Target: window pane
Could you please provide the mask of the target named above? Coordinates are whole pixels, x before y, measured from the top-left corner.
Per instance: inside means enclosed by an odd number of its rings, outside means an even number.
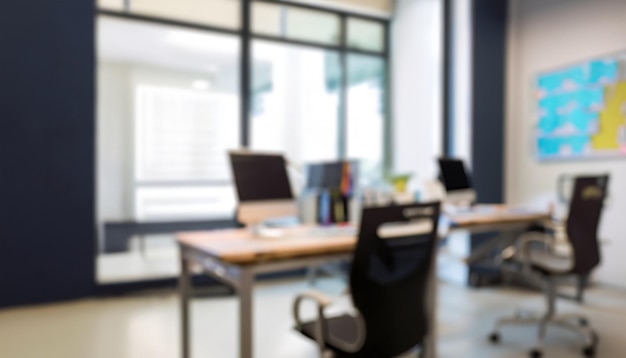
[[[117,153],[121,157],[108,163],[113,167],[133,156],[133,179],[139,182],[175,182],[228,181],[230,177],[226,149],[239,147],[239,39],[235,36],[217,34],[168,26],[108,18],[100,18],[99,25],[99,121],[104,127],[101,153]],[[122,138],[130,143],[119,143]],[[130,139],[127,133],[134,133]]]
[[[361,177],[367,182],[372,183],[382,179],[384,147],[386,96],[386,63],[382,58],[358,55],[349,55],[348,59],[349,83],[348,93],[347,134],[347,148],[348,158],[361,160]]]
[[[359,12],[384,15],[392,13],[393,7],[393,0],[290,0],[290,1],[320,6],[331,9],[336,9]]]
[[[180,219],[186,220],[195,219],[202,220],[232,218],[234,215],[236,203],[234,188],[231,184],[222,186],[204,186],[138,187],[135,196],[135,217],[141,221],[170,221]]]
[[[227,94],[199,89],[193,89],[137,84],[135,90],[135,116],[136,180],[141,181],[198,181],[205,180],[224,181],[229,179],[229,168],[226,158],[226,149],[237,147],[239,130],[238,119],[238,102],[235,94]],[[191,81],[191,86],[210,86],[210,82],[205,79]]]
[[[276,44],[256,40],[253,44],[253,101],[251,121],[252,130],[251,144],[254,149],[285,152],[289,160],[299,164],[310,161],[331,160],[338,158],[338,127],[340,68],[339,56],[337,52],[288,45]]]
[[[171,19],[233,29],[240,28],[240,17],[241,5],[240,1],[228,0],[131,0],[131,12]]]
[[[233,216],[235,202],[226,150],[239,147],[240,130],[239,71],[240,37],[165,25],[100,16],[97,23],[97,87],[97,215],[99,227],[111,222],[126,222],[221,219]],[[98,266],[98,281],[110,281],[134,272],[135,280],[144,277],[171,277],[171,270],[154,272],[155,265],[141,266],[141,270],[134,270],[136,262],[143,265],[144,260],[132,261],[140,256],[138,245],[132,239],[130,251],[111,255],[102,253]],[[151,237],[146,239],[147,255],[153,257],[163,254],[163,265],[175,267],[176,247],[171,236],[162,246]],[[107,238],[101,234],[101,244]]]
[[[287,37],[292,39],[308,41],[335,45],[340,43],[340,21],[339,17],[333,14],[321,12],[302,9],[290,8],[287,17]]]
[[[376,22],[353,18],[349,18],[347,26],[348,30],[348,40],[347,46],[354,49],[373,51],[384,51],[385,37],[385,32],[383,24]]]
[[[283,6],[278,6],[274,4],[259,2],[252,2],[251,14],[252,20],[251,28],[253,33],[273,36],[282,37],[284,36],[282,17],[285,12],[286,14],[286,8]]]
[[[97,4],[99,8],[111,10],[124,10],[124,0],[98,0]]]
[[[283,37],[294,40],[298,40],[330,45],[338,45],[340,42],[340,21],[339,16],[331,13],[265,3],[255,2],[252,5],[252,29],[254,33],[279,37]]]

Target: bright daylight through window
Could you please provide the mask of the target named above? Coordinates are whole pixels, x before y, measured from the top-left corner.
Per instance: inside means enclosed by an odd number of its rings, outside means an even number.
[[[361,178],[372,185],[382,181],[385,168],[388,95],[387,90],[387,20],[374,14],[386,11],[376,6],[356,8],[353,0],[337,1],[337,7],[317,7],[308,2],[284,4],[278,1],[251,1],[248,24],[242,22],[243,2],[236,0],[99,0],[99,13],[97,17],[98,95],[98,201],[97,208],[99,239],[98,279],[102,283],[175,276],[178,270],[171,231],[163,229],[167,225],[183,230],[188,225],[234,225],[236,201],[227,156],[227,150],[247,146],[252,149],[283,152],[291,163],[301,166],[314,162],[348,159],[360,161]],[[116,230],[131,230],[119,235]]]

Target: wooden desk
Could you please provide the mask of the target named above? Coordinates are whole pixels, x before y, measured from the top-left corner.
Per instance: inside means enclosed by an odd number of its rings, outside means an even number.
[[[495,249],[509,246],[514,243],[519,235],[527,230],[530,226],[543,223],[551,219],[551,214],[547,212],[541,212],[529,210],[521,208],[513,208],[502,205],[484,205],[485,211],[479,206],[476,211],[451,215],[447,215],[446,218],[449,223],[449,229],[441,236],[446,236],[454,232],[466,232],[470,234],[475,234],[497,232],[500,234],[486,242],[481,244],[478,248],[474,249],[464,261],[469,264],[481,261],[491,254]]]
[[[179,288],[181,297],[182,358],[190,358],[189,319],[190,279],[189,264],[200,265],[205,272],[216,279],[234,288],[239,295],[240,325],[240,357],[249,358],[253,357],[252,311],[254,280],[256,275],[264,273],[277,272],[320,265],[325,263],[346,261],[350,258],[356,242],[356,235],[339,235],[331,237],[316,236],[312,227],[299,227],[284,230],[284,236],[280,238],[255,238],[247,229],[217,230],[219,231],[181,233],[176,236],[181,252],[181,272]]]
[[[312,227],[299,227],[285,230],[282,238],[255,238],[246,229],[218,230],[214,231],[181,233],[177,234],[177,239],[181,252],[181,273],[179,283],[181,303],[182,358],[190,358],[189,309],[189,301],[191,296],[190,273],[190,264],[199,265],[208,274],[235,289],[239,296],[240,322],[240,358],[249,358],[253,357],[252,307],[255,275],[260,274],[314,266],[335,261],[345,261],[350,259],[356,242],[356,234],[340,233],[331,237],[316,235]],[[536,213],[532,215],[503,210],[492,215],[468,217],[462,215],[449,217],[451,230],[466,230],[470,232],[486,231],[499,231],[511,233],[510,237],[533,224],[549,217],[547,213]],[[436,282],[435,262],[433,262],[429,293],[430,308],[430,322],[436,322]],[[426,343],[427,357],[431,358],[436,357],[436,324],[433,325]]]
[[[485,228],[491,225],[504,225],[527,224],[530,222],[539,222],[550,219],[550,214],[547,212],[539,212],[522,208],[514,208],[503,205],[478,205],[474,210],[464,213],[446,215],[448,219],[451,223],[453,228],[466,229],[479,226]]]
[[[178,233],[177,238],[179,245],[200,250],[204,253],[220,260],[226,263],[246,266],[291,259],[340,253],[350,253],[356,244],[355,230],[348,227],[337,234],[330,237],[321,235],[322,231],[315,231],[315,227],[303,226],[283,229],[281,237],[273,238],[255,238],[247,229],[236,229],[199,232]]]

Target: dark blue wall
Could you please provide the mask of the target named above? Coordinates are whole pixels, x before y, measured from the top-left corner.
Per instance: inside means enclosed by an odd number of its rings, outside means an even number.
[[[504,165],[505,79],[507,12],[507,0],[474,0],[472,15],[473,40],[472,47],[472,119],[472,181],[478,195],[478,203],[500,203],[504,201]],[[497,277],[499,269],[491,265],[477,265],[471,265],[469,280],[471,284],[480,284],[479,277]],[[491,240],[492,234],[472,235],[471,244],[472,248],[482,245],[486,240]]]
[[[94,168],[95,123],[94,114],[94,0],[0,0],[0,307],[76,298],[92,294],[94,290],[95,203]]]
[[[478,203],[499,203],[503,201],[504,159],[504,120],[506,41],[507,17],[507,1],[501,0],[474,0],[473,13],[473,30],[472,59],[473,63],[472,114],[473,127],[472,132],[472,166],[473,184],[478,194]]]

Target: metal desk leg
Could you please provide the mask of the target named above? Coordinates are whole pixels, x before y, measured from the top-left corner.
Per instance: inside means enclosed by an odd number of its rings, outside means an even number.
[[[188,260],[184,258],[184,257],[181,251],[180,269],[181,269],[179,280],[180,311],[181,322],[180,320],[181,328],[181,336],[182,358],[190,358],[190,343],[189,310],[189,305],[191,290],[191,280]]]
[[[253,296],[254,274],[251,268],[247,268],[243,267],[240,272],[239,283],[240,317],[240,358],[253,358]]]

